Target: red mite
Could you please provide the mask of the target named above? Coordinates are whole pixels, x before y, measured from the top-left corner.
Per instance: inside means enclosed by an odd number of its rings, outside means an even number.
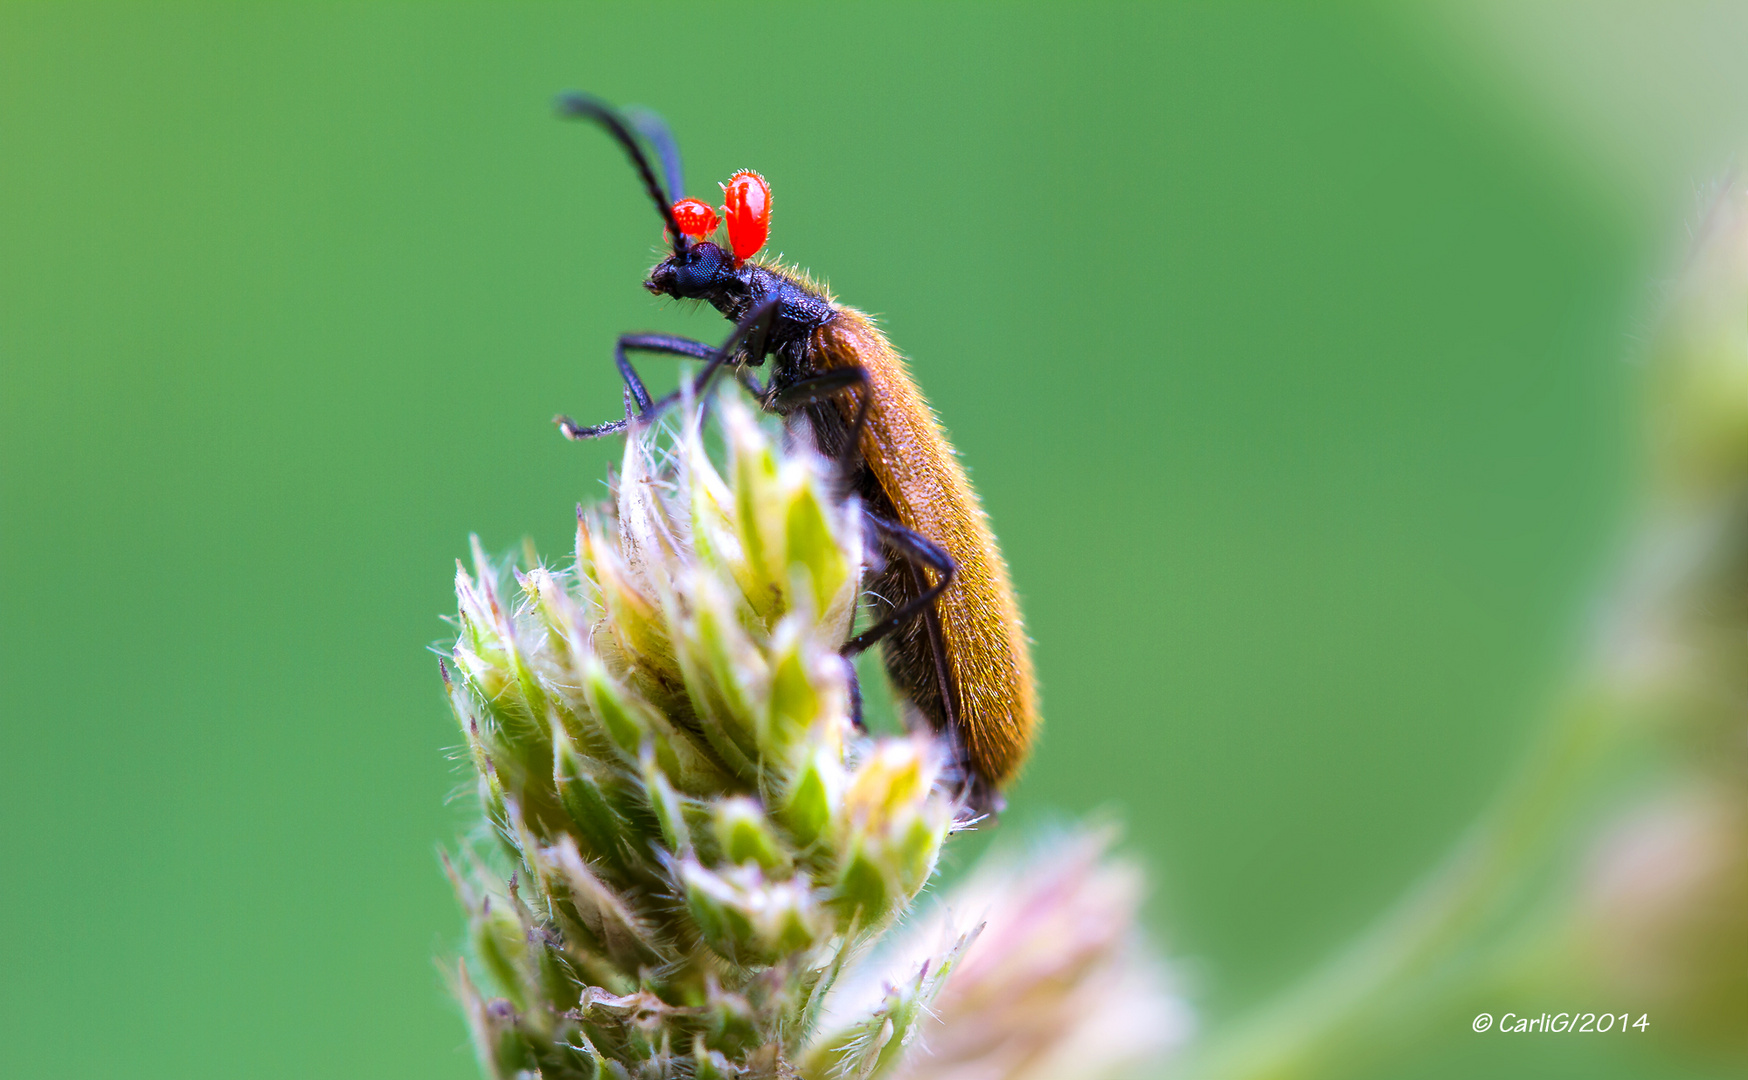
[[[974,815],[1000,809],[1000,788],[1015,776],[1034,739],[1038,721],[1031,658],[1008,573],[976,494],[901,356],[866,316],[839,303],[795,271],[753,259],[769,238],[771,191],[759,173],[739,171],[723,187],[728,250],[712,241],[718,214],[700,200],[681,197],[679,154],[664,124],[645,116],[637,131],[657,150],[669,182],[664,186],[624,117],[594,98],[572,94],[559,99],[561,113],[598,122],[625,148],[665,223],[672,252],[651,270],[644,287],[661,296],[708,301],[736,325],[721,347],[670,335],[639,334],[620,337],[615,358],[638,415],[589,428],[558,418],[568,438],[590,438],[644,424],[683,398],[679,391],[653,402],[626,354],[635,351],[691,357],[706,362],[690,388],[696,397],[725,368],[838,466],[839,483],[861,501],[868,529],[893,557],[871,567],[864,585],[874,623],[842,648],[851,657],[879,642],[895,691],[953,747],[959,788]],[[769,383],[761,386],[752,372],[771,358]]]
[[[685,198],[674,203],[672,209],[674,217],[684,235],[695,240],[702,240],[714,233],[718,224],[717,213],[706,203],[699,199]]]
[[[744,261],[763,248],[768,237],[771,211],[771,194],[767,181],[757,172],[744,171],[735,174],[723,188],[725,200],[724,212],[733,255],[737,261]]]

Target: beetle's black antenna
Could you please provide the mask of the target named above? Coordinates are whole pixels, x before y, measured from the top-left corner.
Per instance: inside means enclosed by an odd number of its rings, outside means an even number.
[[[614,109],[595,98],[576,92],[559,95],[557,106],[561,114],[568,117],[590,119],[600,124],[618,141],[631,159],[668,229],[676,256],[687,251],[687,240],[680,228],[661,184],[642,149],[625,122]]]
[[[667,201],[670,206],[685,197],[682,161],[676,140],[664,119],[655,111],[633,106],[623,110],[623,115],[655,151],[662,165],[666,186]]]

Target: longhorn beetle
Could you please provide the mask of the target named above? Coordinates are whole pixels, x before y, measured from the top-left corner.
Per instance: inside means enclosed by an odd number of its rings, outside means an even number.
[[[896,689],[953,745],[963,795],[973,813],[1000,810],[1000,787],[1016,775],[1038,727],[1032,664],[1009,574],[971,484],[903,360],[867,315],[838,303],[803,274],[756,256],[768,238],[772,192],[758,173],[740,171],[724,185],[721,211],[727,246],[717,243],[718,209],[683,195],[678,150],[665,125],[650,113],[626,117],[589,95],[566,94],[557,101],[561,115],[599,123],[625,150],[664,223],[671,252],[651,269],[643,286],[655,295],[707,301],[736,326],[721,347],[669,335],[637,334],[619,337],[614,355],[628,393],[626,418],[587,428],[557,417],[565,436],[584,440],[649,422],[682,393],[653,401],[627,354],[667,354],[704,360],[691,389],[695,396],[727,365],[767,409],[788,418],[791,431],[806,431],[822,454],[837,463],[841,482],[863,502],[868,523],[892,555],[865,582],[877,621],[842,649],[851,657],[884,639],[884,661]],[[664,165],[665,189],[637,137],[648,141]],[[771,358],[769,381],[762,386],[750,372]]]

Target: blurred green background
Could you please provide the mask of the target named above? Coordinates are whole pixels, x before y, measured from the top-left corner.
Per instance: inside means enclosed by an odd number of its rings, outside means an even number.
[[[626,329],[723,334],[715,315],[658,306],[637,287],[659,231],[619,152],[597,132],[551,118],[550,95],[571,86],[663,110],[681,138],[693,190],[752,166],[775,186],[774,247],[827,278],[843,300],[879,314],[956,438],[1005,544],[1036,641],[1049,727],[1003,830],[1102,809],[1155,870],[1154,923],[1213,1023],[1264,998],[1360,927],[1439,853],[1497,784],[1570,655],[1629,493],[1632,366],[1667,258],[1734,111],[1717,103],[1731,49],[1689,64],[1676,37],[1660,64],[1611,66],[1663,24],[1633,9],[1350,10],[758,6],[688,9],[567,5],[7,6],[0,13],[0,638],[6,778],[0,789],[0,1075],[11,1077],[471,1077],[475,1067],[432,957],[455,947],[461,923],[434,853],[466,824],[433,655],[469,531],[493,548],[567,549],[573,502],[596,497],[613,448],[562,443],[549,416],[609,417],[619,406],[609,344]],[[1481,1045],[1470,1039],[1424,1057],[1412,1075],[1667,1076],[1620,1043]],[[1684,101],[1713,110],[1682,127]]]

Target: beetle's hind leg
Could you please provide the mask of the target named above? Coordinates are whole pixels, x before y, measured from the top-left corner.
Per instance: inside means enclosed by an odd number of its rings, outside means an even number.
[[[940,545],[900,524],[866,512],[865,519],[893,552],[910,564],[919,579],[917,593],[890,613],[877,624],[848,641],[841,650],[845,655],[856,656],[889,635],[902,624],[928,609],[951,582],[957,569],[955,561]],[[933,570],[937,576],[931,585],[921,573],[924,569]]]
[[[848,641],[839,652],[852,658],[893,633],[910,620],[919,620],[927,644],[944,726],[940,733],[952,743],[955,764],[969,777],[975,772],[965,767],[968,757],[962,742],[958,699],[949,664],[941,621],[934,604],[953,579],[958,566],[949,553],[937,543],[896,522],[865,511],[865,519],[886,544],[906,565],[911,585],[911,597],[867,630]],[[932,585],[928,579],[931,569],[936,575]]]
[[[941,687],[944,711],[954,720],[954,710],[945,660],[945,649],[933,604],[950,583],[958,567],[949,553],[934,541],[894,521],[865,510],[865,519],[890,549],[910,565],[914,595],[867,630],[848,641],[840,651],[852,658],[886,637],[910,619],[924,617]],[[857,407],[837,456],[839,475],[848,479],[860,456],[861,436],[867,424],[871,399],[869,374],[864,367],[855,366],[829,370],[774,391],[767,399],[767,404],[781,413],[797,406],[823,401],[849,390],[858,389]],[[932,585],[927,578],[929,569],[937,575]]]
[[[947,688],[944,645],[931,607],[953,578],[958,566],[948,552],[934,541],[894,521],[865,510],[865,519],[890,549],[910,565],[914,595],[872,627],[848,641],[841,650],[844,655],[854,657],[886,637],[905,622],[922,614],[929,625],[929,636],[949,713],[952,708]],[[861,436],[867,424],[871,399],[869,373],[860,365],[829,370],[774,390],[766,399],[767,407],[783,413],[799,406],[825,401],[848,390],[859,390],[855,412],[847,429],[844,444],[836,450],[840,477],[849,478],[860,456]],[[931,584],[927,578],[929,569],[937,575]]]

